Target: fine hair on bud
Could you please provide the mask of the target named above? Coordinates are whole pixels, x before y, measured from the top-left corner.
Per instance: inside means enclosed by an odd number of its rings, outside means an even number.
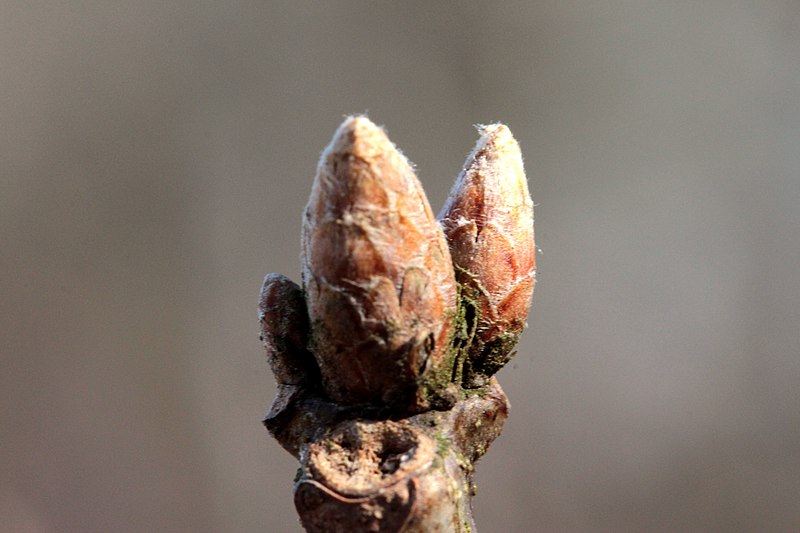
[[[448,246],[420,184],[407,160],[389,140],[384,131],[364,116],[347,117],[322,154],[303,219],[301,259],[303,282],[311,326],[309,345],[320,367],[325,392],[334,401],[345,404],[369,402],[407,406],[411,410],[424,410],[430,401],[426,396],[431,381],[451,372],[450,348],[456,304],[456,285]]]
[[[479,127],[480,137],[474,149],[468,157],[438,217],[448,241],[461,293],[462,316],[469,334],[464,365],[464,383],[468,386],[481,386],[509,360],[525,325],[534,287],[536,270],[533,219],[533,205],[529,192],[519,146],[508,128],[503,123]]]

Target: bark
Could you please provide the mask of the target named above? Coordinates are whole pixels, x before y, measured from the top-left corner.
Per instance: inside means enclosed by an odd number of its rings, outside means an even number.
[[[301,469],[295,488],[295,504],[304,527],[309,533],[336,532],[475,532],[470,499],[475,492],[473,465],[500,433],[510,404],[494,377],[488,385],[471,393],[447,411],[431,411],[404,418],[392,419],[366,408],[341,407],[300,386],[283,385],[265,421],[267,428],[286,450],[301,461]]]
[[[266,276],[259,301],[261,337],[279,389],[264,422],[271,435],[300,462],[293,498],[304,528],[310,532],[475,532],[471,501],[475,492],[474,465],[501,432],[510,403],[493,374],[509,360],[525,323],[535,280],[535,246],[533,238],[533,213],[519,149],[512,135],[504,125],[486,126],[437,221],[410,164],[380,129],[364,117],[351,117],[344,122],[322,155],[303,220],[302,287],[277,273]]]

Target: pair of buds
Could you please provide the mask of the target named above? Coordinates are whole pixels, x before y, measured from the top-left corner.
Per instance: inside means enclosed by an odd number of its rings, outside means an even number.
[[[467,160],[437,220],[434,216],[425,194],[408,161],[389,140],[383,130],[361,115],[345,119],[321,157],[302,223],[302,288],[284,276],[270,273],[264,281],[259,304],[262,338],[278,384],[320,386],[324,396],[341,405],[369,404],[397,407],[413,412],[449,407],[458,399],[461,388],[480,387],[509,360],[525,324],[535,282],[535,255],[533,209],[518,145],[507,127],[499,123],[480,128],[481,137]]]

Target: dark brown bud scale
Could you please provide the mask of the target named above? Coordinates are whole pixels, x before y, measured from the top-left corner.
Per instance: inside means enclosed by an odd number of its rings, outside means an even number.
[[[500,123],[481,127],[481,137],[466,162],[439,216],[447,238],[462,293],[462,302],[474,309],[474,334],[465,365],[465,379],[468,384],[481,385],[507,362],[525,324],[534,288],[536,267],[532,201],[529,193],[519,146],[507,127]]]
[[[303,220],[301,260],[304,286],[312,328],[310,348],[319,363],[326,393],[335,401],[343,403],[408,403],[412,409],[423,408],[422,385],[445,367],[453,329],[452,322],[456,306],[456,288],[448,246],[420,185],[409,163],[389,140],[384,132],[365,117],[351,117],[343,123],[322,155]]]
[[[302,291],[298,285],[282,275],[273,273],[266,276],[261,289],[258,307],[262,341],[266,350],[269,363],[278,383],[293,385],[299,384],[316,373],[314,357],[306,350],[308,331],[308,319]]]

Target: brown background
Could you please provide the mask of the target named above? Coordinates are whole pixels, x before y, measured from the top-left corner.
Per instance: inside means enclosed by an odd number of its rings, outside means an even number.
[[[514,406],[505,432],[478,466],[477,521],[482,532],[569,531],[786,531],[800,529],[800,8],[796,1],[430,2],[279,2],[117,1],[56,2],[10,0],[0,4],[0,327],[1,373],[0,530],[29,532],[185,531],[204,532],[300,531],[289,495],[296,462],[265,433],[259,422],[275,389],[258,341],[255,306],[262,275],[275,270],[299,279],[299,223],[319,153],[345,114],[367,111],[416,164],[436,211],[477,137],[472,123],[507,121],[521,144],[535,201],[540,274],[529,325],[516,359],[499,376]]]

